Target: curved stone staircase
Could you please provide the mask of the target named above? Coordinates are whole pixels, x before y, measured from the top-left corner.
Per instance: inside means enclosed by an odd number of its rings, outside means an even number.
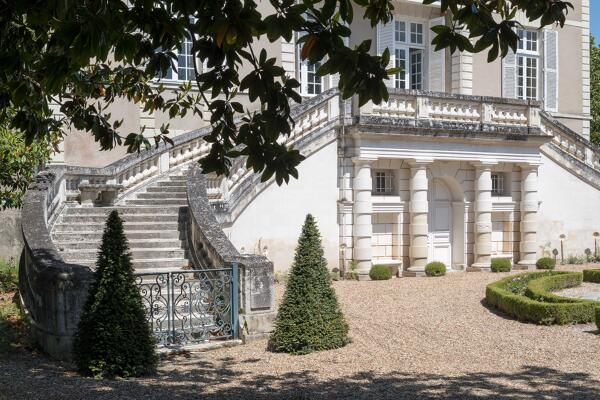
[[[188,247],[185,232],[188,211],[185,175],[178,173],[169,175],[152,183],[143,189],[134,193],[131,199],[122,200],[121,205],[110,207],[79,207],[74,204],[67,204],[55,223],[51,232],[53,240],[60,254],[65,261],[87,266],[94,267],[107,214],[113,210],[117,210],[124,222],[125,233],[128,239],[135,269],[152,270],[167,268],[181,268],[190,266],[187,251]]]

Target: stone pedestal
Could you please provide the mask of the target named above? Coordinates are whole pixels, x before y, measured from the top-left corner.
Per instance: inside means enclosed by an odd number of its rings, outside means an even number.
[[[520,260],[516,266],[520,269],[535,269],[535,265],[537,260],[537,252],[538,248],[537,241],[537,217],[539,201],[538,196],[538,165],[525,164],[521,166],[521,196],[520,209],[521,213],[520,234]]]
[[[409,229],[410,239],[410,246],[409,250],[410,262],[410,267],[402,274],[405,276],[423,276],[428,258],[428,213],[429,209],[428,198],[428,188],[427,167],[433,160],[420,160],[411,162],[410,191],[410,225]]]
[[[492,242],[492,203],[491,194],[492,190],[491,169],[493,163],[477,163],[475,166],[475,179],[474,183],[475,189],[475,221],[474,232],[475,236],[474,255],[474,262],[468,269],[472,271],[490,271],[491,264]]]
[[[354,168],[353,193],[353,258],[356,263],[356,270],[360,280],[368,279],[368,275],[372,266],[372,203],[371,199],[372,189],[371,166],[373,159],[357,157],[353,158]]]

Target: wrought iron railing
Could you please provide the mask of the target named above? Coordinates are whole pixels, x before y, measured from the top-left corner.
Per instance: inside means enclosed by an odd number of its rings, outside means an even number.
[[[198,344],[216,340],[234,339],[238,337],[239,291],[239,276],[237,263],[228,268],[199,270],[193,269],[148,272],[135,272],[136,279],[147,314],[148,321],[159,347],[179,347],[191,344]]]

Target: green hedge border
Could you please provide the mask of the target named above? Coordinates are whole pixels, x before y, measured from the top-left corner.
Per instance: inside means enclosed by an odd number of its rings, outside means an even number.
[[[583,270],[583,281],[585,282],[596,283],[600,283],[600,269],[590,269],[588,270]]]
[[[486,288],[486,300],[488,304],[501,310],[523,322],[532,322],[545,325],[555,324],[586,323],[594,320],[596,309],[600,303],[591,301],[563,298],[549,293],[544,289],[557,287],[564,288],[573,286],[566,286],[572,283],[575,287],[577,282],[581,282],[575,275],[583,275],[576,272],[549,271],[547,272],[538,272],[513,275],[490,284]],[[521,294],[514,293],[507,288],[512,283],[524,282],[526,286],[525,293]],[[532,296],[542,296],[545,301],[538,301],[526,296],[527,292]],[[555,302],[547,301],[551,297]]]
[[[596,325],[599,331],[600,331],[600,307],[598,308],[596,308],[596,312],[595,319]]]

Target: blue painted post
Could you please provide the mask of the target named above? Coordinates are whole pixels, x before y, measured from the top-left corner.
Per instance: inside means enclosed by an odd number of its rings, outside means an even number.
[[[233,339],[238,339],[239,333],[238,321],[239,319],[239,271],[237,263],[233,263],[231,270],[231,277],[232,281],[231,288],[231,300],[232,304],[231,311],[231,320],[233,335]]]

